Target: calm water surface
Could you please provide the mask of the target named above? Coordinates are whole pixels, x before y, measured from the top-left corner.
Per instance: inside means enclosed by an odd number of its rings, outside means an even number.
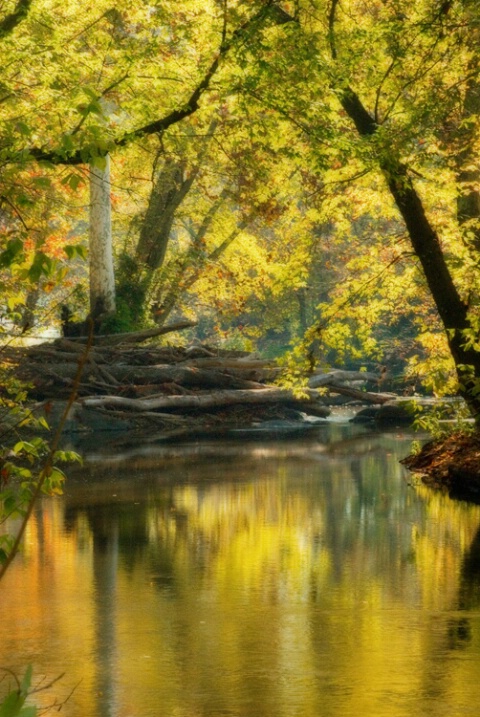
[[[64,672],[64,678],[37,696],[37,703],[61,702],[74,690],[60,713],[67,717],[400,717],[477,715],[480,669],[480,507],[453,501],[410,483],[398,460],[409,452],[411,437],[397,433],[373,434],[358,426],[330,425],[306,440],[283,442],[226,442],[138,448],[124,456],[114,449],[88,453],[84,468],[70,477],[64,497],[42,502],[30,524],[24,552],[0,587],[0,664],[19,671],[32,662],[37,680],[49,681]]]

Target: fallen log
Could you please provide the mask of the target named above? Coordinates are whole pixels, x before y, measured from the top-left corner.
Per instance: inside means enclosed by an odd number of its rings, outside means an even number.
[[[186,387],[204,388],[247,389],[264,388],[264,385],[254,381],[247,380],[216,371],[166,365],[162,366],[129,366],[111,363],[108,367],[109,382],[115,381],[122,384],[144,384],[157,385],[173,383]],[[74,379],[77,369],[77,362],[66,362],[62,364],[27,364],[21,367],[18,372],[19,377],[28,380],[34,380],[36,390],[40,391],[44,382],[52,379],[64,381]],[[91,377],[97,378],[94,366],[86,365],[83,376],[83,382],[88,381]]]
[[[321,400],[316,391],[306,390],[306,396],[298,397],[291,389],[269,388],[249,390],[218,391],[201,394],[174,396],[163,396],[155,398],[135,399],[124,398],[119,396],[108,396],[88,397],[81,400],[83,405],[90,408],[103,408],[108,407],[129,409],[133,411],[150,411],[158,409],[187,411],[194,410],[203,411],[224,406],[280,403],[301,406],[305,409],[310,405],[317,410],[322,407],[325,416],[329,415],[329,409],[321,405]]]
[[[124,343],[129,344],[140,343],[148,339],[163,335],[172,332],[182,330],[196,326],[198,322],[184,321],[175,324],[143,330],[138,332],[133,332],[117,334],[95,334],[93,341],[94,345],[102,345],[113,346]],[[82,344],[88,342],[88,336],[69,336],[68,341]],[[63,339],[57,339],[58,342],[65,340]]]
[[[231,358],[212,357],[206,358],[187,359],[181,364],[189,367],[208,368],[212,368],[225,370],[229,369],[241,371],[249,371],[257,369],[263,369],[280,371],[281,369],[275,361],[269,360],[242,358]]]
[[[183,426],[189,424],[189,419],[190,418],[171,413],[166,413],[154,411],[141,411],[135,413],[135,419],[142,418],[173,426]],[[132,417],[132,412],[128,410],[126,411],[101,408],[94,409],[99,413],[107,417],[114,416],[121,419],[128,420]]]
[[[377,404],[383,404],[393,400],[396,398],[395,394],[389,394],[375,393],[363,391],[342,385],[338,385],[333,383],[330,383],[323,388],[327,388],[330,392],[345,395],[363,402],[367,402]]]
[[[367,381],[379,383],[381,378],[379,374],[368,372],[344,370],[335,369],[326,373],[316,374],[310,377],[308,384],[311,388],[315,388],[332,384],[339,385],[345,382],[358,381]]]

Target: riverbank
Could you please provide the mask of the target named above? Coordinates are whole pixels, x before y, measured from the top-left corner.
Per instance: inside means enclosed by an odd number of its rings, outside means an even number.
[[[472,433],[457,432],[440,439],[431,441],[424,445],[420,452],[409,456],[401,461],[411,472],[420,474],[423,482],[433,488],[447,492],[450,497],[480,503],[480,432],[476,431]]]
[[[15,376],[26,383],[34,414],[46,420],[52,430],[63,423],[63,436],[120,434],[126,440],[142,441],[151,436],[160,434],[163,441],[230,435],[232,431],[245,437],[256,431],[264,437],[271,434],[280,439],[293,435],[300,437],[317,429],[340,399],[356,406],[353,421],[373,426],[411,426],[418,406],[424,411],[440,408],[437,399],[421,397],[408,398],[392,393],[380,393],[378,376],[368,373],[336,370],[313,376],[308,387],[299,392],[277,386],[280,369],[276,362],[243,352],[222,350],[198,344],[186,347],[150,343],[152,331],[118,336],[95,337],[91,346],[86,338],[75,341],[63,338],[23,349],[8,349],[5,356]],[[440,441],[430,442],[417,454],[404,459],[403,463],[411,472],[420,473],[425,484],[450,492],[452,496],[480,502],[480,434],[456,434]],[[442,407],[447,421],[455,411],[455,399],[447,399]]]

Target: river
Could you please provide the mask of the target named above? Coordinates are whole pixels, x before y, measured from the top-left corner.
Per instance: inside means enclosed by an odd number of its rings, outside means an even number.
[[[398,461],[409,452],[412,436],[401,432],[372,432],[361,426],[329,423],[304,439],[208,441],[173,445],[143,444],[127,451],[105,444],[86,450],[85,466],[72,469],[63,497],[42,500],[30,523],[23,551],[0,587],[0,664],[21,674],[29,662],[34,668],[34,684],[44,686],[62,674],[61,678],[34,698],[43,707],[55,702],[64,717],[452,717],[478,714],[478,687],[480,672],[480,507],[453,501],[413,482]]]

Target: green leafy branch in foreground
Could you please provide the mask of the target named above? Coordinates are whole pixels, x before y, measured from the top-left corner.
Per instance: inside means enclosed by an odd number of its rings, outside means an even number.
[[[1,668],[14,679],[16,683],[16,688],[9,691],[6,697],[0,705],[0,717],[36,717],[38,709],[34,706],[25,706],[25,701],[29,695],[32,673],[32,668],[29,666],[22,680],[20,682],[15,674],[5,668]]]
[[[55,451],[51,454],[48,442],[40,437],[34,437],[29,441],[23,440],[19,441],[10,449],[4,449],[1,462],[0,477],[0,485],[2,489],[0,493],[1,508],[0,513],[0,525],[4,524],[9,519],[20,518],[25,519],[31,503],[35,496],[40,492],[49,495],[61,495],[65,476],[63,472],[55,463],[60,462],[71,462],[79,459],[78,455],[71,451]],[[16,552],[15,548],[16,538],[6,532],[0,536],[0,579],[3,575],[2,570],[9,560],[10,555],[14,556]],[[44,458],[45,465],[36,478],[34,466]]]
[[[460,431],[465,434],[471,433],[475,430],[475,425],[471,418],[467,407],[464,402],[454,401],[451,403],[441,404],[431,407],[428,411],[424,411],[420,405],[416,407],[415,419],[413,423],[413,428],[418,431],[423,431],[429,434],[433,440],[437,440],[454,433]]]
[[[14,688],[9,690],[4,700],[0,704],[0,717],[37,717],[40,709],[33,705],[25,705],[26,699],[37,694],[48,690],[63,677],[63,674],[46,683],[41,682],[36,686],[32,686],[32,679],[33,671],[31,666],[28,666],[21,681],[9,668],[0,667],[0,671],[3,671],[3,677],[0,677],[0,683],[9,677],[14,683]],[[54,709],[59,712],[71,696],[72,690],[62,702],[55,701],[48,706],[41,708],[42,714],[51,709]]]
[[[0,527],[9,519],[20,517],[22,521],[15,535],[7,533],[0,534],[0,581],[5,575],[19,551],[26,528],[37,500],[41,494],[54,495],[61,495],[65,477],[64,473],[55,463],[80,459],[78,455],[70,451],[63,451],[58,448],[63,429],[71,407],[76,397],[82,373],[89,354],[93,339],[93,323],[84,353],[80,359],[70,396],[50,444],[38,435],[28,440],[19,440],[11,447],[1,447],[0,458]],[[5,675],[10,675],[16,683],[15,688],[9,690],[0,704],[0,717],[36,717],[38,710],[35,706],[25,706],[26,699],[36,693],[47,689],[61,677],[58,677],[47,685],[31,688],[32,667],[28,666],[22,681],[9,668],[1,668]],[[49,428],[44,419],[36,419],[30,410],[22,405],[24,395],[21,391],[14,394],[13,398],[3,399],[3,405],[13,422],[13,427],[7,429],[3,437],[23,427]],[[48,708],[62,709],[56,702]]]
[[[61,494],[65,475],[54,463],[59,460],[70,460],[78,458],[73,452],[58,451],[58,447],[66,419],[76,396],[82,373],[89,354],[93,338],[93,330],[91,330],[85,351],[80,360],[70,396],[50,444],[37,436],[30,441],[20,440],[11,449],[2,451],[10,460],[4,460],[0,468],[0,525],[6,521],[7,517],[21,516],[22,520],[16,535],[0,535],[0,582],[18,552],[30,517],[38,497],[43,493],[52,495]],[[43,466],[35,471],[35,465],[43,461]]]

